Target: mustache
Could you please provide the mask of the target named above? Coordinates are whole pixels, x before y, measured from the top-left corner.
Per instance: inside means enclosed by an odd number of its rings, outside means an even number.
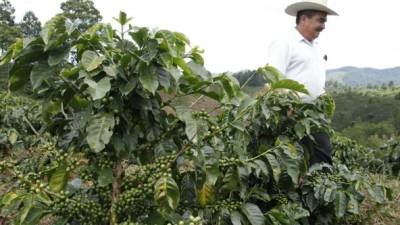
[[[319,27],[315,29],[315,31],[320,32],[325,29],[321,27]]]

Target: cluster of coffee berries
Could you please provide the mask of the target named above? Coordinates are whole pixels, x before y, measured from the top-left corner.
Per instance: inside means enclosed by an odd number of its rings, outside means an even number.
[[[240,201],[232,200],[223,200],[215,202],[211,205],[207,206],[211,211],[213,213],[218,212],[223,209],[226,209],[230,211],[233,211],[237,209],[241,206],[242,203]]]
[[[209,118],[209,114],[207,113],[205,109],[201,109],[201,111],[196,112],[192,112],[193,117],[196,118],[206,120]]]
[[[219,163],[220,167],[227,167],[239,164],[242,162],[240,159],[231,157],[232,158],[224,158],[219,160]]]
[[[172,170],[171,168],[172,164],[174,161],[176,156],[176,152],[173,152],[173,153],[163,156],[157,158],[154,163],[148,164],[143,166],[142,168],[144,176],[139,179],[143,182],[138,186],[144,188],[144,190],[148,190],[149,188],[153,189],[152,188],[157,181],[159,179],[162,177],[166,177],[171,175]]]
[[[0,161],[0,172],[1,172],[7,169],[13,169],[15,165],[13,162],[7,161],[3,160],[5,161]]]
[[[60,151],[55,151],[55,160],[58,164],[59,163],[63,162],[68,159],[68,153]]]
[[[329,174],[328,177],[329,180],[334,182],[337,183],[345,183],[346,181],[343,177],[337,174]]]
[[[73,222],[74,221],[80,224],[94,225],[97,224],[107,224],[110,218],[107,211],[102,208],[96,201],[89,199],[81,195],[77,195],[72,197],[68,197],[68,193],[61,191],[56,199],[52,203],[49,208],[53,210],[55,214],[63,217],[68,218]]]
[[[99,164],[97,164],[100,168],[104,169],[105,168],[112,168],[114,164],[115,163],[111,160],[106,158],[100,158],[97,163]]]
[[[307,177],[307,181],[308,181],[313,185],[317,185],[323,183],[323,178],[322,180],[321,174],[316,171],[314,171]]]
[[[85,169],[81,171],[80,174],[80,178],[84,181],[90,181],[94,179],[94,175],[93,172],[88,169]]]
[[[138,220],[139,217],[145,215],[150,211],[150,207],[147,202],[145,198],[147,193],[141,189],[133,188],[127,191],[126,191],[119,196],[112,206],[112,210],[115,211],[120,221],[124,221],[132,219]]]
[[[286,205],[288,204],[288,200],[287,196],[283,194],[279,194],[276,198],[276,199],[278,203],[278,204],[282,205]]]
[[[222,133],[222,129],[217,125],[211,125],[210,128],[211,133],[215,135],[221,135]]]
[[[19,170],[15,168],[12,168],[13,172],[17,178],[18,179],[17,184],[18,184],[20,188],[25,189],[30,192],[35,193],[39,193],[46,189],[47,191],[48,189],[48,185],[40,180],[40,176],[38,174],[34,173],[24,174]]]
[[[94,183],[90,190],[90,193],[98,197],[99,201],[103,204],[103,206],[107,205],[108,206],[110,204],[111,200],[112,189],[111,185],[103,186],[101,186],[96,183]]]
[[[143,225],[136,222],[126,221],[118,224],[119,225]]]
[[[187,221],[183,221],[183,220],[178,222],[177,224],[168,223],[168,225],[201,225],[203,224],[202,221],[201,217],[197,216],[198,217],[195,217],[191,215],[188,219]]]

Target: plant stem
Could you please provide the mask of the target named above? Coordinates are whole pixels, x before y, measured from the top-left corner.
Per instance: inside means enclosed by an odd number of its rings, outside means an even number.
[[[245,162],[255,161],[253,160],[260,158],[262,156],[267,154],[268,153],[272,152],[274,150],[279,148],[281,146],[277,145],[279,146],[276,146],[267,150],[264,152],[252,158],[246,160]]]

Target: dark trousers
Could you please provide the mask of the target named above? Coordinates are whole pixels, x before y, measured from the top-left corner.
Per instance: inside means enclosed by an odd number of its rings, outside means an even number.
[[[313,141],[310,137],[305,137],[302,141],[302,142],[309,154],[309,166],[311,166],[316,163],[320,163],[324,162],[330,164],[332,164],[332,158],[331,156],[332,148],[329,135],[325,133],[316,133],[312,135],[314,139]]]

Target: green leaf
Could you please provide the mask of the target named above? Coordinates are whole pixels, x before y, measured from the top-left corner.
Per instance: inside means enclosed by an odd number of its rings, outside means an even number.
[[[367,190],[368,192],[372,197],[374,201],[380,203],[384,203],[386,198],[385,197],[385,192],[384,187],[377,185],[372,187],[369,185],[367,185]]]
[[[155,94],[155,92],[157,89],[159,85],[158,77],[155,71],[154,67],[151,67],[143,66],[141,70],[141,72],[139,76],[139,80],[143,87],[145,89],[149,91],[153,94]]]
[[[30,76],[32,86],[34,90],[38,88],[42,85],[43,81],[47,80],[49,78],[53,75],[53,71],[51,67],[46,63],[48,62],[41,62],[33,66]]]
[[[247,219],[249,220],[252,225],[264,225],[265,218],[262,212],[257,205],[256,205],[252,203],[245,203],[241,208],[242,212],[246,215]]]
[[[155,209],[153,210],[149,213],[148,219],[147,219],[145,224],[165,224],[165,219],[162,214],[161,214],[157,211]]]
[[[251,198],[254,198],[260,200],[264,202],[267,202],[271,201],[271,196],[270,196],[265,188],[257,187],[253,187],[250,191],[251,195]]]
[[[51,100],[47,102],[46,101],[44,106],[42,109],[42,116],[43,120],[49,123],[52,121],[53,116],[54,116],[61,111],[61,102],[59,101],[53,101]]]
[[[101,81],[96,82],[92,80],[89,78],[85,78],[84,83],[85,83],[89,86],[87,90],[87,91],[93,99],[93,100],[97,100],[102,98],[105,97],[110,90],[111,88],[111,78],[107,77],[105,77],[100,80]]]
[[[348,203],[348,212],[355,214],[359,214],[359,201],[357,201],[357,199],[352,195],[349,196],[350,199]]]
[[[279,161],[278,161],[274,155],[270,154],[266,154],[266,157],[271,168],[273,173],[274,180],[277,182],[279,182],[280,176],[282,171],[280,165]]]
[[[296,123],[294,127],[294,128],[296,135],[299,139],[300,140],[307,134],[305,133],[306,131],[305,127],[300,123]]]
[[[89,72],[94,70],[100,66],[104,60],[105,59],[104,56],[100,56],[95,52],[90,50],[86,50],[83,54],[82,57],[81,62],[84,68]]]
[[[43,41],[45,44],[45,50],[49,50],[57,48],[61,45],[66,41],[68,37],[68,33],[66,33],[66,22],[65,24],[66,19],[64,16],[58,15],[59,16],[54,16],[52,19],[47,22],[46,23],[41,32],[41,36]]]
[[[230,123],[229,124],[229,125],[237,129],[242,132],[246,131],[245,130],[245,126],[244,121],[234,121]]]
[[[15,91],[20,89],[21,88],[29,81],[31,69],[33,67],[30,65],[23,65],[19,66],[15,64],[14,65],[10,71],[9,74],[9,88],[11,91]]]
[[[23,207],[18,214],[16,220],[15,224],[20,225],[25,224],[24,222],[26,218],[27,217],[30,210],[32,209],[33,205],[33,200],[32,196],[28,196],[24,201]]]
[[[118,73],[117,67],[116,65],[113,65],[109,66],[105,66],[103,70],[107,73],[106,74],[112,77],[116,77]]]
[[[287,169],[287,173],[290,177],[293,183],[293,184],[297,185],[298,183],[299,178],[301,170],[300,169],[299,161],[297,160],[288,158],[288,159],[285,160],[285,165]]]
[[[282,74],[275,68],[271,66],[267,65],[266,66],[261,68],[257,69],[257,74],[259,74],[269,83],[273,83],[278,81],[282,76]]]
[[[18,133],[14,131],[11,131],[11,132],[8,137],[8,139],[11,145],[15,145],[18,139]]]
[[[103,187],[108,185],[112,183],[113,179],[113,173],[112,168],[103,168],[105,169],[101,169],[98,173],[98,182],[99,186]]]
[[[175,64],[183,70],[183,74],[186,76],[191,77],[193,77],[191,70],[184,60],[181,58],[174,58],[173,61]]]
[[[177,39],[189,45],[190,45],[190,41],[186,36],[185,34],[179,32],[175,32],[173,33]]]
[[[270,175],[269,171],[267,167],[267,166],[264,161],[260,160],[256,160],[255,159],[254,164],[257,166],[256,171],[260,171],[256,173],[260,174],[258,173],[262,172],[263,175],[267,177]]]
[[[200,64],[198,64],[192,61],[192,62],[187,63],[188,69],[189,67],[193,75],[194,74],[200,76],[203,80],[207,80],[211,78],[211,74],[210,72],[206,70],[204,66]]]
[[[106,147],[104,146],[109,143],[110,139],[113,134],[113,130],[115,122],[115,120],[113,114],[98,114],[94,116],[93,116],[91,120],[90,119],[89,124],[86,129],[87,135],[86,139],[92,151],[97,152],[103,151],[102,150]]]
[[[158,54],[159,49],[159,45],[157,41],[153,39],[151,39],[146,42],[143,48],[143,52],[140,57],[140,58],[146,65],[150,65],[151,62],[155,59]]]
[[[209,146],[204,146],[201,150],[202,155],[204,159],[204,164],[206,175],[206,182],[211,185],[215,185],[216,182],[220,173],[219,168],[219,163],[218,158],[219,158],[214,150],[214,149]]]
[[[297,221],[298,220],[302,218],[309,217],[310,215],[309,211],[303,208],[299,205],[296,203],[290,203],[283,208],[283,209],[288,217]]]
[[[234,211],[230,213],[230,217],[232,224],[233,225],[242,225],[242,221],[244,221],[244,219],[241,213],[237,211]]]
[[[180,80],[179,79],[182,75],[180,71],[176,68],[175,67],[171,67],[166,69],[174,79],[176,81]]]
[[[324,196],[324,201],[327,202],[332,202],[335,198],[335,189],[329,188],[328,187],[325,191]]]
[[[239,182],[240,181],[237,170],[237,169],[232,167],[228,169],[228,170],[225,174],[222,181],[223,185],[221,188],[222,189],[232,191],[232,190],[236,190],[240,187]]]
[[[209,184],[205,182],[202,187],[198,194],[198,199],[200,206],[204,207],[205,206],[214,201],[214,187]]]
[[[176,209],[178,205],[180,197],[180,194],[178,186],[173,178],[169,176],[165,177],[161,177],[155,184],[155,188],[154,197],[157,204],[164,207],[168,207],[170,209]]]
[[[120,12],[119,16],[120,17],[116,18],[113,19],[120,23],[120,25],[125,25],[133,18],[128,18],[126,13],[121,11]]]
[[[347,208],[348,200],[344,192],[340,191],[336,193],[335,202],[334,200],[335,210],[335,214],[337,218],[341,218],[345,215]]]
[[[130,77],[128,81],[119,86],[119,89],[122,95],[126,96],[130,94],[128,93],[131,93],[132,89],[133,91],[136,86],[137,86],[138,80],[136,77]]]
[[[57,168],[51,175],[49,181],[49,186],[52,191],[57,192],[64,190],[68,180],[68,173],[66,170],[66,166],[64,165],[62,165],[58,167]]]
[[[53,66],[57,65],[60,63],[69,56],[70,50],[69,46],[66,46],[64,47],[52,50],[49,55],[48,60],[48,65]]]
[[[149,36],[149,32],[148,28],[144,27],[141,28],[134,32],[130,32],[129,34],[132,38],[139,46],[143,46],[144,44],[147,40]]]
[[[72,20],[66,20],[65,24],[66,30],[68,34],[69,35],[70,35],[76,30],[78,30],[79,24],[82,21],[78,20],[70,21]]]
[[[13,201],[19,197],[21,196],[18,193],[14,192],[9,192],[5,194],[4,194],[1,199],[2,206],[3,205],[8,205],[12,203]]]
[[[197,133],[198,128],[196,120],[190,117],[191,118],[186,119],[185,124],[185,131],[186,135],[190,141],[191,140],[193,143],[197,143],[198,140],[197,139],[198,136]]]
[[[74,67],[70,68],[66,67],[61,70],[61,74],[62,76],[67,78],[70,79],[76,79],[78,76],[80,71],[79,67]]]
[[[296,81],[288,79],[284,79],[273,83],[271,84],[272,89],[286,89],[290,90],[295,91],[306,94],[309,94],[308,90],[306,89],[304,85]]]
[[[46,211],[40,208],[33,206],[31,207],[26,209],[27,211],[27,213],[24,219],[24,221],[20,221],[21,223],[19,224],[28,225],[37,225],[39,222],[47,213]]]

